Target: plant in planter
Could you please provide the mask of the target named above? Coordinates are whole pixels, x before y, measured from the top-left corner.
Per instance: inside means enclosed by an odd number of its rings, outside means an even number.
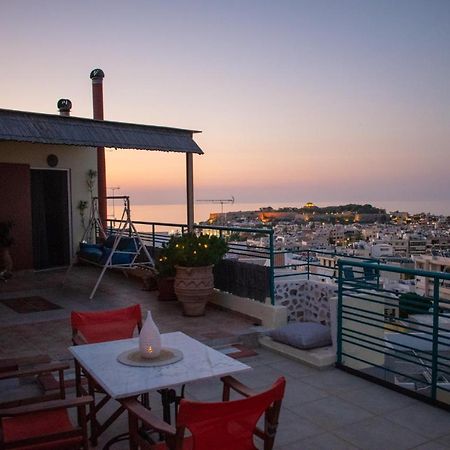
[[[227,245],[224,239],[214,236],[190,233],[172,237],[167,245],[166,249],[176,269],[175,286],[175,290],[178,300],[182,302],[184,314],[188,316],[198,316],[204,314],[206,304],[213,294],[214,284],[214,279],[212,269],[214,265],[220,261],[227,251]]]
[[[13,265],[12,260],[10,253],[10,248],[13,243],[13,239],[11,235],[11,230],[13,225],[11,221],[4,222],[0,222],[0,280],[6,280],[12,277],[11,273]]]
[[[173,249],[166,246],[161,249],[155,264],[157,271],[157,277],[156,277],[159,293],[158,300],[165,301],[177,300],[177,297],[175,293],[174,286],[176,271],[174,261]]]

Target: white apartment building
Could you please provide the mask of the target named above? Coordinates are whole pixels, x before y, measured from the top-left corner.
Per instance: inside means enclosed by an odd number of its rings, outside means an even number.
[[[409,252],[409,243],[407,239],[403,239],[395,236],[396,237],[392,237],[389,239],[389,243],[393,248],[395,257],[396,256],[404,257],[408,256]]]
[[[444,257],[428,255],[421,255],[414,258],[415,265],[415,269],[428,271],[450,273],[450,257]],[[431,297],[433,297],[434,289],[434,282],[432,278],[426,277],[416,276],[416,292],[420,295]],[[441,282],[439,289],[440,298],[443,299],[450,300],[450,281],[445,280]]]
[[[343,225],[335,225],[334,227],[330,229],[329,237],[332,242],[337,243],[335,244],[342,243],[345,239],[345,229]]]
[[[427,240],[425,237],[421,236],[414,235],[410,235],[408,239],[408,251],[409,255],[418,255],[425,254],[427,249]]]
[[[382,258],[394,256],[394,249],[393,247],[390,243],[386,242],[380,241],[378,242],[374,242],[371,247],[371,257],[374,258]]]

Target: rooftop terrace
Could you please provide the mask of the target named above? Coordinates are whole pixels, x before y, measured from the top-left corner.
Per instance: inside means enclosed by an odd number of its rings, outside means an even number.
[[[281,374],[287,378],[287,392],[284,399],[275,448],[280,450],[297,449],[450,449],[449,413],[336,369],[317,370],[258,346],[254,334],[263,330],[251,319],[210,306],[205,316],[192,318],[182,316],[180,306],[175,302],[158,302],[155,291],[144,291],[139,280],[124,277],[119,273],[107,273],[93,301],[87,299],[100,269],[78,266],[73,269],[63,286],[65,271],[58,271],[18,273],[8,282],[0,285],[0,358],[48,353],[54,359],[71,361],[67,348],[71,343],[69,316],[71,310],[96,310],[116,308],[135,303],[141,304],[143,310],[151,309],[155,320],[162,332],[181,331],[209,345],[216,347],[226,347],[240,341],[257,353],[241,360],[254,369],[238,376],[241,381],[255,388],[265,388]],[[187,386],[187,397],[206,401],[219,399],[221,386],[218,380],[212,380]],[[102,437],[98,449],[111,437],[126,430],[126,417],[122,416]],[[59,308],[31,312],[20,299],[28,297],[41,297],[35,303],[36,309]],[[157,394],[151,394],[151,401],[154,411],[158,411],[160,400]],[[111,448],[126,449],[129,444],[122,442]]]

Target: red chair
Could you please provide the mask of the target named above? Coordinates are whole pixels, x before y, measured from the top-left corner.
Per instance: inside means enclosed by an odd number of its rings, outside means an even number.
[[[0,449],[40,450],[49,449],[80,448],[88,449],[88,440],[86,414],[86,406],[92,402],[93,398],[88,396],[71,399],[65,399],[65,392],[63,371],[69,365],[61,363],[48,363],[40,364],[34,367],[19,368],[19,363],[11,361],[2,366],[0,379],[4,380],[14,378],[47,376],[53,372],[59,372],[59,393],[49,394],[56,400],[42,401],[43,399],[48,400],[49,396],[45,397],[41,396],[7,402],[0,405]],[[68,408],[77,408],[78,416],[78,425],[74,425],[70,419],[68,412]]]
[[[142,326],[142,317],[140,305],[137,304],[129,307],[111,310],[88,312],[71,311],[72,338],[74,345],[103,342],[131,338],[136,327],[140,330]]]
[[[64,370],[70,366],[66,363],[52,361],[48,355],[43,354],[29,357],[23,357],[4,359],[0,359],[0,381],[8,383],[4,380],[17,379],[18,383],[5,387],[0,408],[6,408],[19,406],[27,404],[57,399],[65,398],[64,375]],[[25,384],[20,382],[21,379],[26,380]]]
[[[286,383],[284,377],[280,377],[270,389],[260,393],[256,393],[231,377],[224,377],[223,402],[195,402],[183,399],[180,404],[175,427],[161,420],[135,399],[127,399],[123,401],[129,415],[130,439],[130,449],[135,450],[142,448],[157,450],[256,450],[253,440],[255,435],[264,441],[264,450],[269,450],[273,448],[280,409]],[[150,444],[139,431],[139,420],[146,426],[165,434],[167,441],[154,444]],[[230,388],[247,398],[230,401]],[[265,412],[265,419],[264,431],[257,427],[258,420]],[[185,437],[186,428],[190,432],[191,436]]]
[[[97,343],[114,340],[127,339],[132,337],[136,328],[139,332],[142,327],[142,318],[140,305],[134,305],[129,307],[112,310],[89,312],[72,311],[71,315],[72,335],[72,340],[74,345]],[[77,396],[88,395],[94,397],[94,404],[90,406],[88,418],[90,422],[91,432],[91,440],[96,446],[98,436],[106,430],[124,411],[124,407],[121,404],[114,413],[102,424],[98,422],[97,415],[110,399],[103,389],[86,373],[82,369],[75,359]],[[88,392],[83,388],[83,378],[88,380]],[[96,393],[100,393],[104,396],[99,402],[95,400]]]

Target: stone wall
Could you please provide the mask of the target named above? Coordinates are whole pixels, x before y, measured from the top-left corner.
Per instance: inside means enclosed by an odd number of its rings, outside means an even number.
[[[291,281],[279,280],[275,282],[275,304],[286,307],[288,311],[288,321],[293,321],[302,322],[300,321],[315,322],[330,325],[330,313],[329,300],[332,296],[336,295],[337,285],[327,283],[308,280],[301,280]]]

